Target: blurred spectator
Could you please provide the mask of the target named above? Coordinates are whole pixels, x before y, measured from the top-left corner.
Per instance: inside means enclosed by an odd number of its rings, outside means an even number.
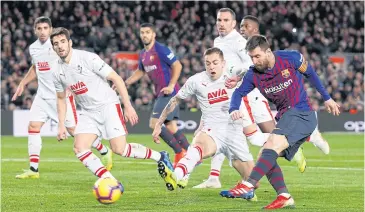
[[[179,80],[180,84],[184,84],[188,77],[205,69],[201,57],[204,51],[213,45],[213,40],[218,34],[215,26],[216,12],[220,7],[229,7],[236,11],[238,24],[245,14],[259,17],[261,24],[260,29],[261,33],[267,36],[274,50],[290,48],[299,50],[310,61],[333,98],[342,106],[342,111],[362,111],[364,107],[364,56],[364,6],[362,2],[346,1],[333,2],[321,1],[312,2],[306,1],[277,2],[265,1],[245,1],[241,2],[225,1],[206,2],[202,1],[156,2],[131,1],[127,2],[72,2],[67,1],[29,2],[1,2],[1,11],[2,15],[1,30],[2,35],[1,58],[2,81],[1,86],[1,106],[3,110],[26,109],[31,106],[31,100],[36,91],[37,82],[30,83],[22,97],[13,103],[9,101],[15,91],[18,84],[30,66],[28,47],[35,39],[33,31],[33,22],[38,16],[47,15],[51,17],[54,27],[65,27],[71,30],[74,47],[95,52],[116,70],[124,79],[131,75],[132,70],[128,70],[126,62],[111,56],[113,52],[122,51],[138,51],[143,47],[139,37],[139,25],[144,22],[150,22],[156,25],[158,40],[169,45],[180,59],[183,65],[182,75]],[[141,110],[151,110],[153,97],[152,92],[153,88],[147,76],[142,79],[138,85],[134,85],[129,88],[131,99],[136,107]],[[306,82],[307,93],[311,97],[314,109],[322,109],[323,105],[319,93]],[[187,110],[198,107],[196,99],[190,97],[180,108]],[[330,62],[329,57],[332,53],[346,58],[345,64],[340,65]]]

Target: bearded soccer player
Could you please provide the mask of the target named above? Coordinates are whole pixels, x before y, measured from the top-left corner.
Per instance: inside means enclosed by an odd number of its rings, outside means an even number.
[[[146,159],[150,159],[165,164],[169,169],[173,170],[169,157],[167,152],[157,152],[142,145],[135,143],[127,143],[126,139],[127,131],[124,121],[129,121],[133,127],[138,121],[138,117],[129,100],[129,96],[123,79],[107,64],[97,54],[72,48],[72,41],[68,30],[64,28],[56,28],[51,35],[51,42],[54,49],[60,58],[53,63],[54,73],[54,82],[57,95],[57,106],[60,125],[58,131],[58,139],[62,140],[66,138],[66,130],[63,124],[65,120],[66,111],[65,98],[65,91],[68,87],[75,96],[76,101],[81,107],[81,113],[79,121],[75,129],[74,146],[74,151],[77,158],[96,176],[100,178],[113,177],[109,171],[104,166],[99,159],[90,149],[92,142],[98,137],[102,136],[110,142],[110,146],[113,152],[121,156],[129,158]],[[110,87],[108,81],[112,81],[121,96],[125,111],[126,111],[125,118],[116,92]]]
[[[38,82],[38,86],[37,93],[30,109],[30,121],[28,127],[28,151],[30,164],[30,168],[23,173],[15,176],[17,179],[32,178],[39,178],[39,170],[40,154],[42,147],[42,140],[40,135],[40,131],[43,125],[50,119],[58,122],[57,114],[56,93],[53,82],[53,68],[50,66],[51,62],[57,60],[58,58],[57,54],[53,51],[51,43],[49,38],[52,31],[52,23],[50,18],[42,16],[35,19],[34,28],[35,33],[38,38],[35,42],[30,45],[29,50],[32,60],[32,65],[22,81],[20,83],[11,101],[15,101],[18,96],[21,96],[27,84],[37,78]],[[66,102],[67,108],[65,124],[69,133],[73,135],[74,129],[77,123],[76,107],[73,95],[68,95]],[[107,166],[108,171],[112,168],[112,154],[107,147],[101,143],[101,138],[96,138],[92,146],[97,149],[103,156],[103,161]]]
[[[217,14],[217,20],[216,24],[219,35],[214,41],[214,46],[219,48],[223,51],[226,62],[226,71],[228,78],[225,85],[229,88],[233,88],[237,86],[237,83],[247,71],[252,62],[245,50],[247,40],[240,35],[240,33],[235,30],[236,22],[236,14],[231,8],[221,8]],[[248,141],[252,144],[261,147],[266,141],[275,126],[275,122],[267,100],[257,89],[255,89],[242,99],[243,103],[241,109],[244,114],[243,123],[243,131]],[[223,154],[217,154],[212,158],[209,179],[193,188],[220,188],[221,184],[219,178],[224,159],[225,158]],[[305,158],[301,151],[298,154],[298,166],[301,167],[303,172],[305,168]],[[201,123],[203,126],[205,123]]]
[[[240,26],[240,32],[243,37],[247,39],[252,36],[255,35],[259,34],[259,21],[257,17],[249,15],[246,15],[242,20]],[[310,137],[309,136],[308,142],[311,142],[325,154],[329,154],[330,150],[329,144],[328,143],[322,136],[318,129],[318,123],[314,131]],[[298,157],[293,158],[299,160],[302,158]],[[317,113],[315,111],[316,115],[317,117]]]
[[[144,49],[139,54],[139,62],[138,69],[133,74],[133,75],[126,80],[126,85],[130,85],[136,82],[146,74],[147,74],[154,84],[156,100],[152,112],[149,125],[153,130],[163,110],[169,101],[179,90],[179,86],[177,83],[179,77],[182,69],[182,65],[169,48],[162,44],[156,41],[155,27],[152,24],[146,23],[141,25],[140,30],[140,37],[144,45]],[[177,121],[179,117],[179,109],[177,106],[174,111],[170,113],[165,122],[161,132],[160,136],[175,152],[174,166],[184,155],[189,146],[189,144],[185,136],[182,131],[177,128]]]
[[[294,200],[289,193],[284,181],[283,174],[277,161],[278,157],[283,157],[290,161],[303,143],[313,132],[317,124],[316,116],[310,105],[309,100],[304,87],[304,76],[319,92],[325,101],[326,110],[334,115],[339,115],[339,105],[333,101],[321,83],[315,71],[302,55],[296,51],[279,50],[272,52],[266,37],[259,35],[255,35],[249,38],[246,48],[254,64],[245,75],[239,88],[237,88],[233,94],[229,111],[233,120],[237,120],[242,118],[242,114],[240,110],[241,99],[256,88],[270,101],[277,107],[278,112],[275,118],[277,122],[276,127],[263,147],[261,154],[247,181],[240,183],[234,188],[230,190],[221,192],[227,197],[243,198],[249,200],[255,197],[254,187],[265,174],[278,195],[276,199],[263,209],[271,209],[290,208],[295,207]]]

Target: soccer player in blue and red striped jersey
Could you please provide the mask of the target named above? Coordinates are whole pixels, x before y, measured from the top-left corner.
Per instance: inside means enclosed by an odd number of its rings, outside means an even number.
[[[144,45],[144,49],[139,54],[138,70],[135,71],[131,77],[126,80],[126,84],[130,85],[137,81],[145,75],[143,74],[147,74],[153,83],[155,88],[155,96],[156,98],[149,125],[153,130],[163,110],[171,98],[176,95],[179,89],[179,86],[177,82],[182,69],[182,65],[169,48],[162,44],[156,41],[155,27],[149,23],[141,24],[140,31],[140,37]],[[189,145],[188,141],[182,131],[177,128],[177,121],[179,117],[179,108],[177,107],[172,114],[170,113],[165,122],[160,136],[175,152],[174,166],[184,155]]]
[[[255,88],[258,88],[265,97],[276,105],[278,112],[276,117],[277,123],[276,127],[263,147],[261,154],[255,166],[248,179],[239,184],[234,188],[226,192],[233,197],[248,199],[254,198],[254,187],[265,174],[278,195],[277,198],[263,209],[276,209],[288,207],[294,207],[294,201],[289,193],[284,181],[282,172],[277,162],[278,157],[284,157],[290,161],[302,143],[311,135],[317,124],[316,116],[310,105],[309,100],[304,87],[304,80],[303,76],[307,78],[312,85],[316,88],[325,100],[325,106],[328,112],[334,115],[339,115],[339,105],[333,101],[321,83],[315,71],[300,53],[296,51],[288,51],[284,50],[272,52],[269,44],[266,38],[260,35],[254,35],[248,40],[246,48],[254,64],[244,77],[240,87],[236,89],[232,97],[230,108],[230,113],[233,120],[241,119],[242,116],[239,110],[242,98]]]

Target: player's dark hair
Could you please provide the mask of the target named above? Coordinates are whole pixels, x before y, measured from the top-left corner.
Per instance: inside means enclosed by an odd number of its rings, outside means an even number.
[[[244,19],[249,20],[255,22],[259,28],[260,23],[257,17],[251,15],[247,15],[243,17],[243,20],[246,20]]]
[[[262,50],[266,50],[271,47],[270,46],[265,36],[261,35],[254,35],[250,37],[247,42],[246,47],[245,46],[246,51],[250,51],[256,48],[256,47],[260,47]]]
[[[149,28],[154,32],[156,32],[155,27],[153,24],[149,23],[142,23],[140,26],[140,28],[147,28],[145,27]]]
[[[50,39],[53,46],[53,37],[61,35],[65,35],[66,38],[69,42],[70,38],[70,34],[69,32],[66,28],[60,27],[53,29],[51,35],[50,34]]]
[[[34,23],[34,29],[36,29],[37,25],[38,24],[43,23],[47,23],[51,29],[52,25],[52,23],[50,18],[45,16],[43,16],[36,18],[36,19]]]
[[[221,59],[224,59],[224,55],[222,50],[216,47],[211,47],[213,48],[209,48],[204,52],[204,56],[210,55],[215,53],[218,54]]]
[[[219,9],[218,13],[221,12],[228,12],[232,15],[232,19],[235,20],[236,20],[236,15],[234,11],[232,9],[228,8],[222,8],[220,9]]]

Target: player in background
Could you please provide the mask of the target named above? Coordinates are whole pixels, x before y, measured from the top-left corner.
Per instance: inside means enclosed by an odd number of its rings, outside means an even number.
[[[240,32],[242,36],[246,39],[254,35],[258,35],[259,33],[259,21],[257,17],[249,15],[246,15],[242,20],[240,26]],[[312,143],[318,148],[325,154],[329,154],[330,150],[329,144],[328,143],[322,136],[318,129],[318,123],[314,131],[311,136],[310,136],[308,141]],[[301,159],[296,157],[293,159],[297,159]],[[317,112],[315,111],[316,116],[317,116]]]
[[[65,94],[66,89],[69,88],[75,96],[76,101],[82,109],[78,124],[75,129],[74,144],[74,151],[78,159],[93,173],[100,178],[113,177],[110,172],[106,169],[97,156],[92,153],[90,149],[94,140],[102,135],[106,139],[110,141],[110,146],[113,152],[123,157],[143,159],[150,159],[161,162],[167,167],[173,170],[169,157],[167,152],[157,152],[139,144],[126,142],[126,138],[127,130],[125,124],[124,117],[118,97],[115,91],[109,86],[108,81],[112,81],[121,96],[124,105],[126,121],[134,125],[138,122],[138,117],[129,100],[129,96],[123,80],[117,73],[96,54],[85,51],[72,48],[72,41],[68,30],[64,28],[57,28],[53,30],[50,38],[54,49],[60,59],[54,62],[54,82],[57,95],[57,105],[59,121],[58,138],[60,140],[66,139],[66,130],[64,126],[66,113]]]
[[[202,111],[202,119],[204,126],[195,136],[191,146],[188,150],[186,156],[180,160],[176,166],[174,173],[166,168],[163,163],[159,163],[158,169],[160,174],[166,181],[166,185],[169,190],[174,190],[177,186],[184,187],[187,185],[187,180],[183,179],[192,172],[197,163],[203,159],[221,153],[230,159],[232,165],[240,174],[243,179],[247,179],[248,174],[252,169],[254,165],[253,158],[250,152],[242,130],[242,120],[232,121],[228,112],[229,104],[234,89],[226,89],[225,82],[227,75],[224,70],[225,64],[223,53],[219,48],[214,47],[206,50],[204,54],[205,70],[190,77],[177,94],[171,99],[162,113],[157,123],[153,132],[153,139],[158,141],[162,125],[170,113],[172,113],[182,100],[194,95],[196,96]]]
[[[58,59],[57,55],[53,50],[49,37],[52,31],[52,24],[50,18],[42,16],[36,19],[34,25],[34,31],[38,39],[30,45],[29,50],[32,60],[32,65],[28,72],[20,83],[11,101],[15,101],[17,97],[21,96],[27,84],[37,78],[38,82],[38,87],[37,92],[30,110],[30,121],[28,127],[28,151],[30,163],[30,168],[20,175],[16,175],[16,179],[31,178],[39,178],[39,164],[40,154],[42,147],[42,142],[40,134],[40,131],[43,125],[50,119],[58,122],[57,116],[56,93],[53,82],[53,69],[50,65],[51,62]],[[68,131],[72,136],[77,120],[76,108],[74,98],[71,94],[66,100],[67,104],[67,110],[65,126],[66,126]],[[112,169],[112,153],[101,142],[101,138],[96,138],[92,146],[97,149],[103,156],[103,162],[107,164],[108,169]]]
[[[214,46],[220,48],[223,52],[227,63],[226,67],[226,71],[229,77],[226,84],[227,88],[232,88],[236,87],[237,83],[247,71],[252,62],[245,50],[247,40],[241,36],[241,34],[235,30],[236,24],[236,16],[234,11],[228,8],[221,8],[217,14],[217,20],[216,24],[219,35],[214,41]],[[241,109],[244,114],[243,123],[243,131],[250,143],[261,147],[268,138],[275,126],[275,122],[267,100],[256,88],[252,92],[242,99],[243,103]],[[220,188],[221,184],[219,178],[221,169],[225,158],[223,154],[217,154],[212,158],[210,174],[208,180],[192,188]],[[303,173],[306,167],[305,158],[301,151],[298,154],[298,159],[297,163]]]
[[[308,97],[305,90],[303,75],[307,78],[312,85],[316,88],[325,100],[325,106],[328,112],[334,115],[339,115],[339,105],[333,101],[321,83],[315,71],[302,55],[296,51],[282,50],[271,52],[270,45],[265,37],[260,35],[255,35],[249,38],[246,48],[254,64],[244,77],[241,86],[234,91],[231,102],[229,111],[233,120],[238,120],[242,118],[242,114],[240,110],[241,99],[257,87],[268,100],[274,103],[278,111],[276,118],[277,122],[276,127],[263,147],[261,154],[247,181],[240,183],[234,188],[228,191],[222,191],[229,197],[234,197],[243,198],[248,200],[254,197],[254,187],[265,174],[277,193],[277,198],[263,209],[274,209],[294,207],[294,201],[289,193],[284,181],[282,172],[277,162],[278,157],[284,157],[290,161],[303,143],[313,132],[317,124],[316,116],[310,105]]]
[[[145,23],[140,26],[140,37],[144,45],[144,49],[139,54],[139,61],[138,69],[126,81],[127,86],[136,82],[146,74],[147,74],[154,84],[156,99],[151,116],[149,125],[151,129],[154,129],[158,119],[169,100],[178,92],[179,86],[177,82],[181,72],[182,66],[179,60],[177,60],[173,52],[166,46],[156,41],[155,27],[151,24]],[[185,154],[189,146],[188,140],[183,133],[177,126],[177,121],[179,117],[179,108],[177,107],[167,118],[162,129],[160,136],[175,152],[174,166]]]

